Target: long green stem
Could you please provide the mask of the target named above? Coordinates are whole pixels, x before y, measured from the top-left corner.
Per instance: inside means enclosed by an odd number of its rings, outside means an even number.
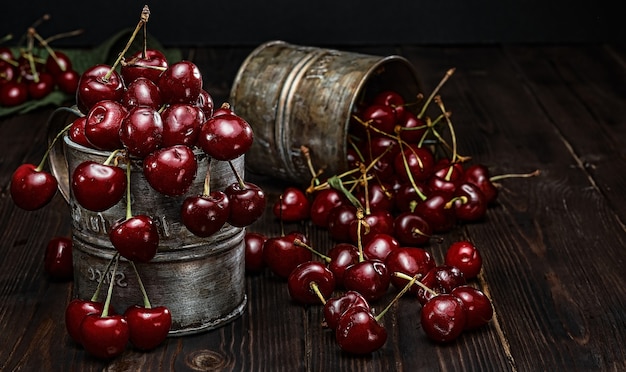
[[[383,317],[386,312],[390,309],[392,305],[398,301],[409,289],[417,280],[419,274],[415,274],[417,275],[413,276],[400,292],[398,292],[394,298],[389,303],[375,318],[377,322]]]
[[[116,271],[118,266],[119,260],[119,255],[115,255],[115,263],[113,267],[112,273],[108,289],[107,295],[102,313],[101,317],[107,317],[108,315],[110,305],[111,301],[113,288],[114,286]]]
[[[72,122],[65,127],[58,133],[56,135],[48,147],[36,169],[36,171],[41,171],[45,165],[45,163],[49,155],[57,140],[66,132],[71,128],[72,124]]]
[[[319,287],[316,282],[311,282],[310,285],[311,290],[316,294],[324,306],[326,304],[326,300],[320,290]]]
[[[149,9],[146,4],[142,10],[140,20],[137,25],[122,52],[119,53],[117,58],[111,68],[103,78],[104,81],[108,81],[113,72],[124,56],[132,44],[138,33],[141,29],[148,21],[150,13]]]
[[[126,218],[127,220],[131,218],[132,218],[131,194],[131,162],[130,157],[127,157],[126,166],[126,172],[127,184],[126,197],[127,201],[126,206]]]
[[[438,93],[439,91],[455,71],[455,68],[450,68],[446,73],[437,86],[431,93],[430,95],[425,102],[420,112],[417,116],[418,118],[422,118],[430,103]]]
[[[109,271],[111,266],[119,254],[120,253],[115,253],[112,257],[107,264],[103,273],[99,280],[98,284],[95,291],[90,300],[93,302],[96,302],[99,296],[100,290],[105,278]]]
[[[318,256],[326,262],[329,263],[331,262],[331,258],[314,249],[314,248],[298,239],[294,239],[293,244],[297,246],[305,248],[310,251],[314,254]]]
[[[421,288],[435,296],[439,294],[421,282],[416,280],[413,284],[420,286]],[[408,280],[412,280],[412,277],[408,275],[401,272],[394,272],[393,275],[400,278]]]
[[[151,304],[148,297],[146,290],[135,264],[133,261],[129,261],[129,262],[133,269],[136,275],[137,280],[141,291],[142,293],[144,305],[145,308],[149,309],[151,308]]]

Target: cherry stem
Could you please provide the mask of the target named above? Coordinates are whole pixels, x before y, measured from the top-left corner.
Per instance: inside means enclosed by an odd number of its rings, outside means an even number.
[[[379,314],[375,316],[376,321],[378,322],[384,315],[393,305],[395,303],[408,291],[413,284],[417,282],[418,276],[421,274],[416,274],[415,276],[411,277],[410,277],[409,281],[400,292],[399,291],[396,295],[389,303]]]
[[[49,155],[57,140],[66,132],[72,127],[72,122],[65,127],[58,133],[56,135],[50,143],[40,162],[35,170],[37,171],[41,171],[45,165],[45,163]]]
[[[326,300],[321,292],[317,283],[315,282],[311,282],[310,285],[311,290],[316,294],[324,306],[326,304]]]
[[[115,263],[112,270],[112,273],[107,293],[107,295],[104,306],[101,316],[103,318],[108,316],[109,308],[112,296],[113,286],[114,288],[115,276],[119,261],[119,255],[115,254]]]
[[[1,38],[0,39],[0,44],[10,40],[13,38],[13,34],[9,33],[10,34],[7,34]]]
[[[120,254],[116,252],[111,258],[107,264],[105,268],[104,273],[101,277],[99,281],[95,291],[90,300],[93,302],[96,302],[99,296],[100,290],[106,276],[106,275],[109,271],[111,266],[116,259],[118,255]]]
[[[451,209],[456,201],[460,201],[462,204],[466,204],[468,201],[468,200],[467,196],[461,195],[463,196],[459,196],[451,198],[444,206],[444,209]]]
[[[442,100],[440,96],[436,96],[435,101],[441,110],[449,128],[452,141],[452,150],[453,152],[451,158],[451,162],[453,163],[457,161],[457,142],[453,124],[450,119],[450,113],[446,111],[445,107]],[[451,174],[451,172],[448,172],[446,180],[450,180],[448,174]]]
[[[420,112],[417,116],[418,118],[422,118],[430,103],[438,93],[439,91],[455,71],[455,68],[451,68],[446,72],[444,76],[434,90],[432,91],[430,95],[425,102]]]
[[[300,148],[301,152],[305,159],[307,164],[307,166],[311,174],[312,178],[312,184],[319,185],[320,181],[319,180],[319,176],[321,173],[321,171],[316,171],[312,162],[312,158],[311,157],[309,148],[306,146],[302,145]]]
[[[427,198],[421,190],[417,185],[415,181],[409,166],[408,161],[405,154],[401,143],[400,144],[400,153],[403,159],[403,164],[405,168],[406,173],[409,179],[411,186],[413,187],[417,194],[419,198],[423,201],[427,199]],[[421,161],[417,155],[416,158],[421,164]]]
[[[244,180],[241,177],[238,173],[236,169],[232,163],[233,162],[229,160],[228,163],[235,176],[237,181],[242,189],[245,189],[246,187]]]
[[[145,287],[142,281],[139,273],[134,262],[133,261],[129,261],[129,262],[133,269],[136,275],[137,280],[141,291],[142,293],[144,305],[145,308],[149,309],[152,307],[145,289]]]
[[[77,30],[71,31],[57,34],[52,36],[45,39],[45,42],[49,44],[51,42],[58,39],[75,36],[82,34],[84,31],[83,29],[79,29]]]
[[[439,294],[421,282],[416,280],[413,284],[413,285],[417,285],[434,296],[438,295]],[[404,273],[400,272],[394,272],[393,275],[400,278],[408,280],[414,279],[412,277]]]
[[[104,162],[103,165],[109,165],[113,159],[115,159],[118,154],[122,151],[121,149],[117,149],[112,152],[111,153]]]
[[[119,53],[117,58],[111,68],[103,78],[104,82],[108,81],[117,66],[123,58],[125,54],[128,50],[132,44],[136,36],[142,27],[148,22],[150,11],[147,5],[145,5],[142,10],[140,19],[137,25],[122,52]]]
[[[363,210],[361,209],[357,209],[356,213],[357,221],[357,245],[359,257],[359,262],[363,262],[365,260],[363,252],[362,239],[361,231],[362,227],[365,227],[366,231],[366,235],[369,231],[369,225],[364,221],[364,217]]]
[[[35,62],[32,51],[33,51],[33,45],[34,41],[33,37],[35,32],[34,28],[30,28],[27,33],[28,37],[27,42],[27,51],[25,55],[29,63],[34,82],[39,83],[39,74],[35,65]]]
[[[126,160],[126,176],[127,180],[126,201],[126,220],[132,218],[131,196],[131,161],[129,157],[127,157]]]
[[[505,174],[493,176],[490,179],[490,181],[497,181],[502,179],[511,178],[528,178],[532,177],[537,176],[540,174],[540,169],[539,171],[538,169],[534,171],[529,173],[521,174]]]
[[[322,259],[328,263],[330,263],[332,259],[328,256],[327,256],[316,250],[299,239],[295,238],[293,242],[294,245],[305,248],[312,252],[314,254],[318,256]]]
[[[345,187],[340,177],[338,176],[334,176],[329,178],[327,182],[333,188],[337,190],[342,192],[351,203],[358,209],[363,209],[363,207],[359,200],[347,189]]]
[[[203,187],[203,196],[209,196],[211,191],[210,188],[210,176],[211,164],[211,160],[210,158],[208,159],[207,170],[205,176]]]
[[[283,195],[282,193],[279,197],[279,217],[281,233],[281,236],[285,236],[284,222],[283,219]]]
[[[61,64],[59,59],[55,52],[54,51],[49,45],[47,41],[42,38],[34,29],[32,29],[33,35],[39,42],[48,52],[50,55],[55,61],[59,67],[64,73],[66,69],[66,66]]]

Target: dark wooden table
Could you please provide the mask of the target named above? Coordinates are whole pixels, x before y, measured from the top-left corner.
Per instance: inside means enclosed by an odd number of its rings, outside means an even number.
[[[70,234],[69,210],[59,194],[49,206],[32,213],[15,208],[8,191],[11,172],[22,162],[38,162],[45,150],[47,109],[0,120],[0,173],[2,189],[0,215],[0,371],[141,370],[199,370],[430,371],[434,370],[511,371],[626,371],[626,197],[626,50],[623,45],[485,46],[463,47],[413,46],[349,47],[345,49],[381,55],[401,54],[414,64],[427,91],[433,88],[447,69],[456,66],[456,72],[441,92],[448,109],[452,111],[461,153],[489,166],[493,174],[542,171],[537,178],[503,180],[498,204],[489,210],[485,222],[461,225],[427,247],[439,263],[449,243],[463,238],[472,240],[484,254],[483,281],[478,283],[493,301],[496,317],[485,328],[464,334],[455,342],[441,346],[428,341],[419,325],[420,306],[414,298],[403,297],[383,320],[390,337],[383,348],[367,357],[353,357],[340,352],[330,332],[322,329],[320,308],[295,305],[289,299],[285,283],[267,273],[245,278],[249,305],[241,318],[217,330],[186,337],[170,338],[155,350],[145,353],[130,349],[111,362],[90,357],[67,336],[62,315],[72,295],[72,283],[50,282],[43,272],[43,248],[52,236]],[[240,64],[252,47],[185,50],[184,55],[200,66],[208,89],[218,103],[227,99],[230,85]],[[306,232],[316,247],[329,247],[332,243],[324,232],[305,224],[289,226]],[[272,235],[279,235],[279,226],[269,213],[249,230]],[[258,180],[274,200],[284,184],[260,176]]]

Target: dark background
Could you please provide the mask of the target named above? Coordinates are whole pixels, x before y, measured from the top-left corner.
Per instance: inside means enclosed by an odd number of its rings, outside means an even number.
[[[48,12],[53,18],[37,29],[45,38],[56,33],[82,28],[86,31],[83,35],[55,42],[55,46],[89,46],[96,45],[121,29],[136,26],[143,4],[149,4],[151,14],[148,31],[166,46],[256,45],[269,40],[279,39],[294,43],[314,45],[411,44],[569,43],[622,42],[625,36],[620,1],[513,0],[450,0],[410,1],[389,0],[309,1],[268,0],[212,1],[157,1],[116,0],[94,2],[62,0],[52,1],[18,1],[4,1],[0,11],[0,35],[11,33],[20,36],[34,20]]]

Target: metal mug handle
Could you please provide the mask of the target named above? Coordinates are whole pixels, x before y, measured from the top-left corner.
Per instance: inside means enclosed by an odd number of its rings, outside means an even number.
[[[64,143],[63,138],[67,130],[63,130],[78,117],[83,116],[76,106],[71,107],[58,107],[49,117],[47,124],[48,131],[47,132],[48,145],[50,149],[48,157],[48,161],[52,175],[58,180],[58,188],[66,202],[70,202],[70,178],[68,164],[65,155]]]

